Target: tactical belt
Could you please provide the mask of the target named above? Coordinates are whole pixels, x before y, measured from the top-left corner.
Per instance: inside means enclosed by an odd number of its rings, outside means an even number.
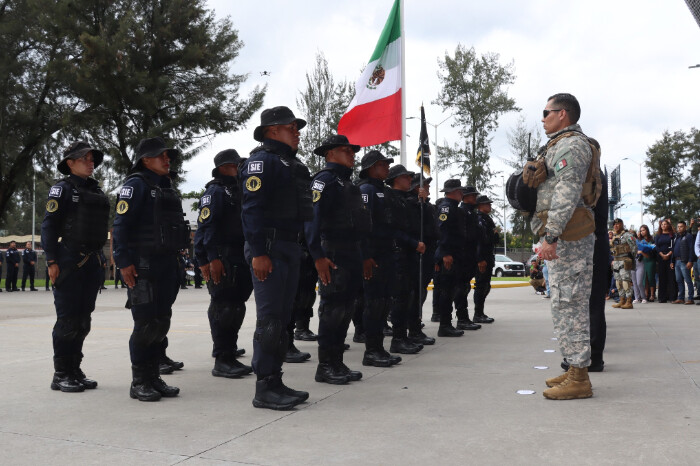
[[[359,248],[360,243],[359,240],[350,240],[322,239],[322,245],[324,249],[335,250],[344,250],[355,249]]]
[[[295,231],[291,231],[283,230],[272,228],[265,228],[264,231],[267,240],[272,240],[281,241],[298,242],[300,238],[300,233]]]

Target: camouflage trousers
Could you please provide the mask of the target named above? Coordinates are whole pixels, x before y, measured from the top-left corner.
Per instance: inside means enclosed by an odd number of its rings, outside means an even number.
[[[635,270],[625,270],[624,265],[624,261],[620,260],[614,260],[612,264],[613,276],[617,286],[620,298],[633,298],[632,274]]]
[[[554,327],[559,343],[561,353],[573,367],[588,367],[591,361],[589,300],[591,292],[593,264],[594,234],[589,235],[578,241],[567,241],[559,240],[556,253],[560,258],[547,262],[551,292],[551,309]]]

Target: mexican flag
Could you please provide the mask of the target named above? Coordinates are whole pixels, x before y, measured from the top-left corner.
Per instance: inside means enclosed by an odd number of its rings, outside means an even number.
[[[401,55],[402,45],[400,13],[400,0],[395,0],[391,12],[367,66],[356,84],[356,94],[348,109],[339,122],[338,133],[347,136],[351,143],[363,146],[374,145],[402,139],[402,78]]]

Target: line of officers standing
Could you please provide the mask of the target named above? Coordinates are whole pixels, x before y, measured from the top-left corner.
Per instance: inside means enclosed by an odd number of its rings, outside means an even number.
[[[440,321],[438,337],[458,337],[494,320],[484,313],[498,236],[490,214],[492,201],[456,180],[446,180],[438,205],[430,204],[426,180],[374,150],[363,155],[358,183],[350,180],[359,148],[342,135],[330,135],[313,153],[326,159],[326,167],[313,176],[296,156],[300,131],[307,123],[283,106],[264,110],[253,138],[260,143],[245,160],[232,148],[215,155],[212,177],[199,201],[198,227],[193,246],[211,297],[208,313],[213,343],[214,377],[239,378],[256,372],[254,407],[287,410],[309,399],[308,392],[291,389],[282,382],[282,362],[303,362],[311,357],[294,346],[293,339],[318,340],[317,382],[343,384],[363,378],[342,361],[350,322],[355,326],[354,342],[365,342],[364,366],[390,367],[402,361],[398,354],[414,354],[436,341],[423,332],[421,312],[429,282],[434,279],[433,321]],[[130,175],[119,190],[113,232],[114,259],[128,287],[128,303],[135,324],[129,342],[132,367],[131,397],[146,402],[179,395],[179,388],[167,385],[160,376],[184,367],[166,355],[172,307],[178,293],[177,252],[189,245],[190,233],[178,194],[172,186],[170,166],[180,155],[160,138],[148,138],[137,145]],[[51,389],[77,393],[98,386],[81,371],[83,341],[88,334],[98,288],[99,252],[107,237],[110,204],[91,175],[104,156],[82,140],[69,146],[57,168],[67,176],[50,189],[41,233],[55,295],[57,318],[53,333],[55,371]],[[252,367],[238,361],[245,350],[238,348],[238,333],[246,313],[245,303],[254,292],[256,307]],[[307,328],[319,283],[318,336]],[[476,279],[473,319],[469,317],[467,301],[472,277]],[[388,352],[383,344],[386,333],[392,336]],[[457,326],[452,325],[453,305],[456,310]]]

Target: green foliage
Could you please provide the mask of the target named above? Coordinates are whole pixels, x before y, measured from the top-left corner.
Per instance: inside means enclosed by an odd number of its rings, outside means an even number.
[[[312,153],[314,149],[319,146],[325,138],[332,134],[336,134],[339,121],[354,96],[354,86],[346,81],[336,83],[329,70],[327,61],[320,51],[316,56],[316,64],[311,74],[306,73],[306,88],[300,92],[297,98],[297,106],[300,111],[301,117],[307,121],[307,125],[301,132],[298,154],[300,158],[310,170],[312,174],[322,169],[325,165],[325,159]]]
[[[683,220],[687,221],[700,214],[700,196],[698,191],[700,172],[700,130],[693,128],[687,133],[678,130],[672,134],[666,131],[662,134],[662,138],[647,149],[647,158],[645,162],[648,185],[644,188],[646,212],[657,218],[669,218],[675,221]]]
[[[457,143],[452,147],[440,145],[438,153],[438,168],[458,167],[467,184],[484,191],[494,173],[489,167],[490,151],[490,136],[498,127],[498,116],[510,111],[518,111],[514,99],[508,97],[505,87],[514,83],[513,63],[503,66],[499,64],[499,54],[489,53],[478,57],[473,47],[468,49],[459,43],[453,57],[446,53],[444,60],[438,60],[440,70],[437,74],[443,87],[434,103],[439,104],[445,112],[452,112],[455,116],[453,127],[459,128],[459,133],[465,140],[461,143]]]
[[[173,168],[181,170],[181,163],[196,154],[205,139],[212,135],[239,130],[262,105],[265,89],[256,87],[244,98],[238,92],[248,75],[233,73],[230,67],[243,45],[229,17],[218,22],[203,0],[74,0],[68,3],[49,0],[3,0],[0,4],[0,99],[0,218],[4,219],[8,203],[17,200],[15,194],[19,187],[26,187],[31,175],[32,159],[48,181],[55,176],[55,166],[68,142],[77,138],[86,139],[109,155],[95,174],[108,192],[116,188],[131,166],[130,157],[137,142],[144,137],[161,136],[184,153]]]

